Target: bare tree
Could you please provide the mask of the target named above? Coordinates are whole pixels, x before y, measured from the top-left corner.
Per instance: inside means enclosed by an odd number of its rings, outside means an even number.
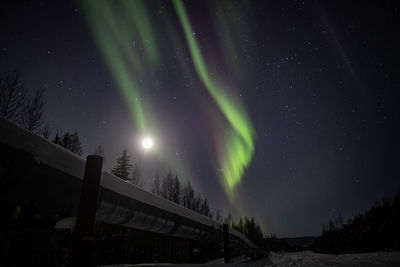
[[[30,131],[36,131],[43,123],[43,110],[45,103],[45,96],[44,98],[45,90],[43,89],[38,89],[33,96],[29,96],[25,99],[23,108],[21,114],[21,123],[23,127]]]
[[[183,206],[189,209],[194,210],[194,206],[195,192],[190,182],[190,181],[183,187],[182,194],[182,202]]]
[[[173,201],[174,187],[174,180],[173,176],[172,171],[169,171],[167,175],[162,182],[161,189],[161,196],[171,201]]]
[[[157,174],[153,181],[153,183],[151,185],[150,192],[152,192],[154,194],[161,196],[161,190],[162,192],[161,188],[160,181],[158,174]]]
[[[172,201],[178,204],[181,204],[181,187],[179,179],[177,175],[176,175],[174,180],[173,183],[173,188]]]
[[[66,138],[65,137],[68,133],[64,134],[64,136],[63,140],[64,140],[65,147],[71,151],[76,154],[81,155],[83,154],[83,150],[82,145],[79,139],[79,137],[76,131],[74,133],[69,135],[69,144],[68,146],[65,142]]]
[[[208,217],[212,217],[212,214],[210,209],[209,202],[206,198],[204,198],[201,203],[200,206],[200,213]]]
[[[196,191],[195,196],[193,200],[193,205],[192,210],[197,211],[195,212],[201,213],[201,205],[203,201],[201,196],[200,193],[197,192]]]
[[[42,128],[41,133],[44,138],[49,139],[52,134],[52,130],[50,126],[48,124],[44,124],[46,125]]]
[[[5,77],[0,79],[0,118],[1,118],[15,122],[18,122],[19,118],[19,114],[23,106],[24,102],[24,85],[20,78],[20,74],[16,71],[8,73]]]
[[[57,130],[57,132],[53,142],[59,145],[76,154],[81,155],[83,154],[83,150],[82,145],[79,139],[77,132],[72,133],[71,135],[68,131],[64,134],[63,135],[61,131]]]
[[[134,163],[134,164],[131,177],[132,181],[132,183],[141,188],[143,187],[143,185],[141,181],[141,169],[139,163]]]

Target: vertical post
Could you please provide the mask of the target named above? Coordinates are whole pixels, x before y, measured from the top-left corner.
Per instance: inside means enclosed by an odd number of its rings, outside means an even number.
[[[172,255],[173,248],[172,247],[172,238],[171,236],[167,236],[168,240],[168,262],[172,263],[173,262]]]
[[[96,212],[100,181],[101,179],[103,158],[101,156],[93,155],[88,155],[87,157],[82,185],[77,221],[73,234],[73,242],[71,266],[93,266],[92,252],[93,240],[93,235]]]
[[[230,254],[229,237],[229,229],[228,224],[223,224],[223,232],[224,250],[224,257],[225,263],[230,263]]]

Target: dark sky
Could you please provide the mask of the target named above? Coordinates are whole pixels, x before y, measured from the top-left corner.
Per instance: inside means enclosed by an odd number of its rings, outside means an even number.
[[[345,220],[366,210],[376,201],[399,190],[400,180],[398,175],[399,157],[400,71],[399,56],[399,9],[395,1],[331,1],[327,3],[320,1],[233,1],[229,2],[185,1],[185,6],[204,59],[223,80],[234,85],[235,90],[228,92],[243,103],[254,129],[254,154],[236,193],[246,215],[256,217],[263,225],[265,232],[285,236],[318,235],[321,230],[321,225],[341,213]],[[134,140],[138,130],[128,104],[88,25],[84,9],[78,1],[2,1],[0,5],[0,75],[4,76],[9,70],[18,70],[23,76],[27,90],[32,91],[45,86],[47,99],[45,120],[54,130],[78,131],[86,154],[91,154],[99,143],[105,148],[105,169],[109,170],[122,149],[127,148],[134,161],[140,161],[146,186],[158,172],[162,177],[173,166],[163,163],[150,153],[145,155],[139,151]],[[226,127],[219,123],[221,118],[218,109],[194,70],[194,66],[180,23],[170,1],[147,1],[146,6],[160,54],[156,67],[147,66],[142,74],[134,76],[150,106],[158,140],[163,147],[165,157],[184,166],[196,188],[210,200],[212,206],[236,214],[235,205],[230,203],[218,181],[219,164],[215,156],[220,146],[213,136],[215,129]],[[216,21],[228,21],[233,29],[228,36]],[[232,59],[221,55],[233,47]],[[118,5],[118,1],[111,1],[113,5]]]

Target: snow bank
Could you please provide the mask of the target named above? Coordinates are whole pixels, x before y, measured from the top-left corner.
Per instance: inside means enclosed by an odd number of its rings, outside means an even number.
[[[223,262],[204,264],[143,264],[131,265],[127,264],[119,265],[107,265],[107,267],[131,267],[148,266],[159,267],[163,266],[176,267],[196,267],[200,266],[211,267],[220,267],[224,266],[231,267],[261,267],[268,266],[275,267],[298,266],[375,266],[391,266],[396,267],[400,266],[400,252],[379,252],[373,253],[351,254],[334,255],[330,254],[320,254],[309,251],[303,251],[305,252],[287,253],[280,255],[275,253],[271,253],[269,258],[261,259],[261,260],[244,263],[238,263],[224,264]]]
[[[328,254],[322,254],[316,253],[309,251],[302,251],[304,252],[290,253],[286,253],[282,255],[277,254],[270,252],[270,258],[274,264],[271,266],[400,266],[400,252],[381,252],[371,253],[349,254],[342,254],[338,255]]]

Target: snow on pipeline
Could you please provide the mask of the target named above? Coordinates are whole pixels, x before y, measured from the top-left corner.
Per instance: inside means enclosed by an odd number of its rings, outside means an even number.
[[[300,252],[278,254],[271,252],[268,258],[263,259],[256,261],[244,263],[237,263],[225,264],[221,261],[220,263],[198,264],[143,264],[131,265],[127,264],[119,265],[107,265],[102,267],[136,267],[149,266],[156,267],[160,266],[177,267],[194,267],[198,266],[215,267],[221,267],[225,266],[230,267],[260,267],[269,266],[273,267],[296,266],[365,266],[387,266],[400,267],[400,252],[380,252],[356,254],[343,254],[339,255],[327,254],[320,254],[309,251]]]

